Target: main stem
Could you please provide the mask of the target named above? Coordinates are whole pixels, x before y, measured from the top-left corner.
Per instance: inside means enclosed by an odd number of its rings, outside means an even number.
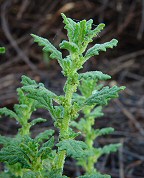
[[[77,73],[73,74],[75,75],[69,76],[68,76],[65,86],[65,93],[64,106],[63,104],[64,110],[64,115],[61,126],[60,131],[59,137],[60,141],[64,140],[69,139],[69,123],[71,119],[72,100],[72,96],[75,91],[77,90],[78,82],[78,77],[75,77],[78,75],[76,75]],[[66,151],[62,150],[64,151],[58,151],[57,168],[57,169],[60,173],[62,175],[65,159],[66,153]]]

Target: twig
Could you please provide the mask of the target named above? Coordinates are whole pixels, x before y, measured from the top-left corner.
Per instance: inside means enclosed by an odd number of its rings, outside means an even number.
[[[123,157],[123,149],[124,139],[121,139],[121,143],[122,145],[119,150],[119,168],[120,166],[119,174],[120,178],[125,178],[124,175],[124,170]]]
[[[129,53],[127,54],[111,60],[115,62],[112,62],[117,64],[117,62],[122,62],[129,59],[139,57],[137,56],[141,56],[144,55],[144,50],[140,50],[135,52]]]
[[[142,35],[144,31],[144,0],[142,0],[142,18],[141,22],[137,36],[138,39],[142,39]]]
[[[10,1],[6,1],[3,5],[1,9],[1,15],[2,27],[5,34],[7,38],[17,53],[22,60],[33,70],[37,71],[37,70],[36,66],[32,63],[31,63],[29,59],[24,52],[20,49],[18,45],[12,36],[10,32],[9,26],[7,21],[6,18],[6,12],[5,14],[6,8],[7,8],[11,5]]]
[[[130,112],[125,108],[121,102],[117,99],[116,101],[115,99],[116,104],[119,106],[125,116],[127,116],[128,119],[134,124],[135,128],[139,131],[142,136],[144,136],[144,130],[141,126],[140,124]]]

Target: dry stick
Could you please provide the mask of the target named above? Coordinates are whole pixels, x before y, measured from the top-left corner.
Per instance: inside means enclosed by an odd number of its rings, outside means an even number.
[[[124,139],[120,139],[122,140],[120,141],[122,145],[119,149],[119,167],[120,169],[119,174],[120,178],[124,178],[125,177],[124,174],[124,170],[123,157],[123,149]]]
[[[10,5],[9,1],[6,1],[3,5],[1,9],[1,21],[3,30],[6,36],[10,43],[13,47],[21,59],[33,70],[38,71],[36,67],[33,63],[31,63],[29,59],[23,51],[21,50],[12,36],[10,32],[8,22],[6,20],[6,14],[5,12],[6,10]]]
[[[144,55],[144,50],[140,50],[135,52],[134,52],[126,54],[126,55],[121,56],[117,58],[112,59],[112,61],[115,61],[113,62],[112,63],[112,64],[115,63],[117,64],[117,62],[122,62],[131,58],[135,58],[139,56]]]
[[[123,29],[127,29],[126,28],[130,23],[134,17],[135,3],[135,2],[134,0],[131,6],[130,6],[128,14],[125,18],[124,22],[118,27],[118,33],[119,35],[125,30]]]
[[[18,13],[17,16],[18,19],[21,19],[23,14],[28,6],[30,2],[29,0],[24,0],[26,1],[22,1],[22,4]]]
[[[142,0],[142,18],[141,22],[137,36],[138,39],[142,39],[142,37],[144,30],[144,0]]]
[[[142,136],[144,136],[144,130],[141,126],[140,124],[130,112],[125,108],[121,102],[117,99],[116,101],[115,99],[116,104],[119,106],[125,116],[127,116],[128,119],[134,124],[135,128],[139,131]]]

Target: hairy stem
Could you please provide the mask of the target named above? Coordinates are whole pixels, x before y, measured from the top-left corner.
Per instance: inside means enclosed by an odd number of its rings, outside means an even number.
[[[78,77],[75,76],[78,76],[74,74],[73,76],[69,76],[67,79],[67,81],[65,85],[65,101],[63,107],[64,105],[64,115],[60,130],[59,138],[60,140],[64,140],[69,139],[69,125],[71,118],[72,99],[72,97],[73,93],[77,90],[78,82]],[[62,175],[64,164],[66,153],[66,151],[58,151],[57,170],[61,170],[60,171]]]

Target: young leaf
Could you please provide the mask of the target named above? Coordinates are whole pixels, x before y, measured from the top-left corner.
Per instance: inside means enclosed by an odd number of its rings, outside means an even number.
[[[46,122],[47,120],[42,118],[39,118],[32,120],[30,123],[31,126],[33,126],[38,123],[42,122]]]
[[[55,155],[53,154],[54,152],[52,149],[52,148],[54,145],[54,137],[50,137],[52,138],[50,139],[42,145],[39,151],[38,152],[38,156],[41,156],[42,160],[44,159],[51,158],[51,159],[54,158]]]
[[[96,138],[98,136],[110,134],[113,132],[114,132],[114,128],[110,127],[106,127],[108,128],[97,129],[95,130]]]
[[[108,154],[112,152],[116,152],[121,145],[120,143],[116,144],[111,144],[107,145],[102,148],[98,148],[98,150],[99,150],[101,154]]]
[[[46,52],[47,52],[51,53],[50,57],[53,59],[57,59],[59,61],[63,60],[62,59],[62,55],[60,51],[59,51],[46,39],[33,34],[30,35],[35,39],[33,40],[39,44],[39,46],[43,46],[44,48],[42,49]]]
[[[50,111],[52,115],[53,111],[53,108],[52,99],[56,98],[58,96],[52,92],[44,87],[44,85],[38,84],[35,85],[31,85],[23,86],[22,89],[26,94],[27,92],[27,97],[32,99],[36,101],[37,101],[37,105],[36,107],[44,108]]]
[[[14,119],[18,120],[18,117],[16,113],[11,110],[10,110],[5,107],[3,108],[1,108],[0,111],[0,115],[10,116],[8,117],[12,118],[16,118]]]
[[[22,78],[21,84],[22,82],[23,86],[35,85],[36,87],[38,85],[35,80],[32,80],[28,77],[24,75],[20,78]]]
[[[64,140],[59,142],[57,145],[58,146],[60,151],[62,150],[66,150],[68,156],[72,156],[74,158],[78,158],[82,157],[84,153],[83,153],[86,148],[87,150],[87,145],[83,142],[82,141],[78,141],[70,139],[68,140]]]
[[[86,116],[86,117],[90,117],[95,118],[95,119],[104,115],[102,111],[102,107],[100,106],[97,107],[91,112],[87,115]]]
[[[121,86],[123,87],[112,86],[114,87],[110,88],[107,86],[102,89],[103,90],[98,91],[94,91],[92,95],[93,96],[91,96],[86,100],[85,104],[88,105],[94,105],[92,104],[101,105],[106,105],[110,99],[115,98],[119,97],[118,96],[118,92],[125,89],[125,87]]]
[[[54,133],[54,130],[50,129],[48,130],[46,130],[35,137],[35,141],[39,143],[39,142],[43,142],[44,140],[48,140],[50,136],[51,137]]]
[[[91,80],[91,79],[99,81],[97,80],[107,80],[111,78],[112,77],[106,74],[104,74],[100,71],[92,71],[88,72],[79,74],[79,80]]]
[[[61,44],[60,42],[60,48],[62,49],[66,49],[72,53],[78,52],[79,48],[75,43],[66,41],[67,40],[63,40]]]
[[[11,140],[12,138],[4,136],[1,136],[0,134],[0,144],[4,145],[4,146],[8,144]]]
[[[73,41],[73,37],[75,29],[76,24],[72,19],[68,18],[62,13],[61,12],[61,16],[63,17],[63,22],[65,23],[65,27],[63,27],[67,30],[68,34],[69,41],[72,42]]]
[[[88,49],[85,55],[85,60],[86,60],[93,56],[98,55],[99,55],[99,52],[102,51],[106,51],[107,48],[112,48],[116,46],[117,46],[118,41],[115,39],[113,39],[109,42],[107,42],[103,44],[97,44],[92,47],[93,48]]]

